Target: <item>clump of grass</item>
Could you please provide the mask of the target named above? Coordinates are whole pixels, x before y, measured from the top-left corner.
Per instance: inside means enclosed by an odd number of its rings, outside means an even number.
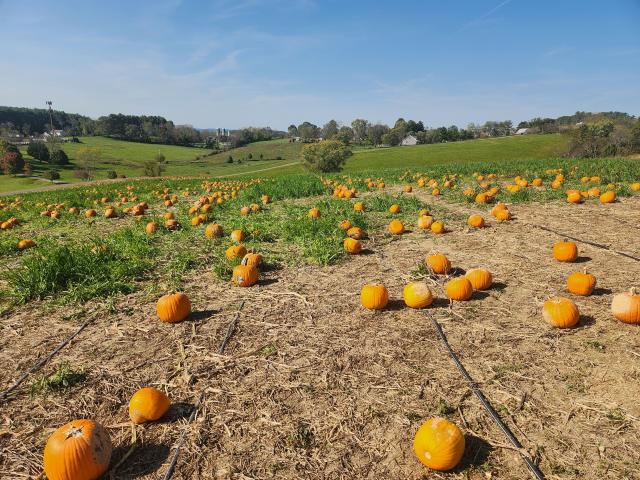
[[[297,425],[295,433],[290,437],[290,443],[294,448],[308,450],[315,446],[315,437],[310,425],[304,421],[299,421]]]
[[[4,277],[9,286],[9,292],[17,303],[24,303],[33,299],[41,299],[59,293],[64,293],[65,300],[80,301],[95,297],[102,297],[122,292],[128,293],[134,290],[133,282],[153,265],[152,257],[155,251],[150,239],[144,233],[126,228],[103,240],[91,245],[54,245],[46,249],[39,249],[36,255],[25,258],[20,266],[5,273]]]
[[[34,381],[31,386],[31,393],[35,395],[36,394],[59,391],[68,389],[82,382],[86,379],[86,374],[75,369],[67,362],[64,362],[59,365],[54,373],[48,376],[42,376]]]

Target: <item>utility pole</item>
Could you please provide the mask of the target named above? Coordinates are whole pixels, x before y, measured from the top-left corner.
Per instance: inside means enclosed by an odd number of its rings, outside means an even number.
[[[52,101],[48,100],[47,99],[46,103],[48,106],[50,121],[50,134],[53,135],[53,129],[52,110]]]

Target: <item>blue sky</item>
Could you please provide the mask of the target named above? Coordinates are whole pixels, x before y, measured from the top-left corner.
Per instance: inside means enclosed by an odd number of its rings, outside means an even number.
[[[321,124],[332,118],[346,124],[358,117],[390,124],[400,117],[422,120],[432,126],[510,119],[516,122],[536,116],[556,116],[580,111],[618,110],[640,115],[640,0],[495,0],[455,1],[244,0],[64,1],[0,0],[2,35],[0,62],[0,105],[43,107],[48,98],[57,108],[96,117],[107,113],[156,114],[198,127],[286,126],[306,120]]]

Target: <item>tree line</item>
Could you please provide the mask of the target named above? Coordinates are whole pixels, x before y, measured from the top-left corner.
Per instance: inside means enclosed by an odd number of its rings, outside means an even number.
[[[321,138],[327,140],[337,140],[347,145],[377,146],[384,145],[393,146],[400,145],[408,135],[413,135],[416,139],[418,144],[426,144],[448,142],[485,137],[506,136],[514,133],[511,120],[501,121],[488,121],[481,125],[472,123],[468,124],[466,128],[460,128],[455,125],[432,128],[425,127],[423,121],[407,120],[400,118],[394,123],[393,127],[379,123],[372,123],[365,119],[358,118],[352,121],[350,125],[340,125],[335,120],[331,120],[321,127],[307,121],[297,125],[291,124],[288,128],[288,137],[308,143]]]

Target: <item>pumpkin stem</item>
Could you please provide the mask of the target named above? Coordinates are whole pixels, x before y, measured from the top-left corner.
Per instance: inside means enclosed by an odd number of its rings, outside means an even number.
[[[583,273],[586,274],[588,273],[588,270],[586,266],[583,268]]]
[[[637,295],[637,291],[636,287],[631,287],[630,290],[630,294],[633,296]]]

